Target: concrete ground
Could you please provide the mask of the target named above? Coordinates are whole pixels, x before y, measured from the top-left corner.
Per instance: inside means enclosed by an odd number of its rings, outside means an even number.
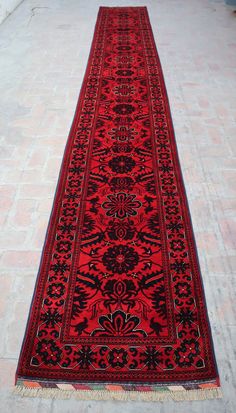
[[[0,413],[74,413],[117,413],[122,411],[140,413],[144,410],[148,413],[232,413],[236,411],[235,345],[236,327],[235,293],[236,243],[235,231],[236,227],[235,211],[236,203],[236,127],[234,113],[236,98],[236,39],[235,34],[236,14],[220,0],[113,0],[25,0],[0,27],[0,64],[1,168],[1,214],[1,250],[0,353]],[[12,395],[15,369],[24,331],[41,252],[63,152],[74,111],[86,64],[98,8],[101,5],[147,5],[163,67],[170,100],[179,151],[193,222],[199,254],[216,352],[224,395],[222,400],[177,403],[105,402],[66,400],[53,400],[22,398]]]

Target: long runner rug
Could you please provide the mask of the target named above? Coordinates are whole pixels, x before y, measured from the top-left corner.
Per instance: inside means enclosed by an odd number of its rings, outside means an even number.
[[[162,72],[146,7],[107,8],[100,7],[87,69],[65,152],[24,340],[16,376],[16,392],[23,395],[54,397],[103,398],[158,400],[173,399],[199,399],[220,397],[219,382],[196,250],[177,152],[167,95]]]

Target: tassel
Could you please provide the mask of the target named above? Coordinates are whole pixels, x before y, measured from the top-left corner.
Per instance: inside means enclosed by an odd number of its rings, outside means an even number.
[[[219,387],[208,389],[185,390],[173,391],[169,390],[165,391],[152,391],[146,392],[140,391],[118,391],[96,390],[64,390],[56,388],[33,388],[21,386],[14,386],[13,393],[22,397],[35,397],[51,399],[68,399],[72,398],[84,400],[109,400],[132,401],[136,400],[152,402],[153,401],[160,401],[173,400],[177,401],[192,400],[202,400],[218,398],[222,398],[222,393]]]

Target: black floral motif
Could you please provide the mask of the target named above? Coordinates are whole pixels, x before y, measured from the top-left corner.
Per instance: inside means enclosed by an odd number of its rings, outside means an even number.
[[[79,195],[77,193],[73,193],[71,192],[65,195],[65,200],[66,198],[69,202],[70,200],[74,202],[79,198]]]
[[[132,117],[127,115],[125,116],[120,115],[119,117],[119,115],[114,118],[114,125],[117,127],[121,125],[122,123],[125,126],[129,126],[132,122],[133,121]]]
[[[137,133],[134,128],[130,128],[123,126],[121,126],[117,128],[113,128],[109,134],[110,136],[111,134],[112,139],[114,139],[121,142],[125,142],[134,139],[134,136],[138,134]]]
[[[154,179],[150,180],[150,181],[146,183],[145,187],[147,191],[153,195],[156,195],[156,187]]]
[[[57,299],[64,295],[65,290],[65,287],[63,283],[53,283],[49,285],[48,290],[48,296],[51,298],[55,298]]]
[[[68,253],[71,249],[71,243],[68,241],[61,241],[57,243],[57,251],[60,253]]]
[[[102,142],[98,139],[95,138],[93,144],[93,149],[96,150],[102,147]],[[104,138],[105,135],[103,133],[107,132],[105,131],[107,130],[103,129],[99,131],[99,137]]]
[[[192,363],[193,365],[194,360],[200,353],[200,347],[198,341],[197,341],[193,339],[187,340],[186,338],[181,344],[181,346],[176,349],[175,352],[175,360],[177,364],[181,367],[187,367],[191,366]]]
[[[175,220],[174,221],[170,221],[168,225],[167,224],[167,229],[171,231],[171,233],[176,234],[174,233],[178,234],[183,228],[183,226],[180,221]]]
[[[150,321],[150,328],[154,331],[157,336],[159,336],[163,329],[162,323],[161,325],[158,321],[157,322],[153,316]]]
[[[120,219],[124,219],[125,217],[137,215],[137,211],[136,210],[142,206],[141,202],[135,199],[136,195],[131,194],[127,194],[122,192],[117,194],[112,194],[107,196],[108,200],[102,204],[102,207],[106,210],[107,210],[106,214],[107,216],[116,217]]]
[[[44,322],[48,328],[54,328],[56,324],[61,322],[62,320],[62,316],[58,311],[57,309],[53,309],[49,308],[47,311],[47,312],[41,314],[40,319],[40,320]]]
[[[64,222],[58,227],[62,234],[65,235],[70,235],[75,229],[75,225],[71,224],[73,223],[68,223]]]
[[[152,148],[152,144],[151,139],[146,139],[143,143],[144,147],[151,152]]]
[[[193,311],[188,307],[186,308],[181,308],[179,312],[176,316],[176,320],[178,323],[182,323],[182,324],[185,329],[188,325],[189,329],[195,321],[196,323],[197,318]]]
[[[172,265],[171,263],[171,269],[175,271],[176,271],[177,274],[186,273],[186,271],[189,267],[189,263],[186,263],[184,260],[180,259],[176,259]]]
[[[142,128],[140,132],[140,137],[143,139],[147,138],[148,134],[148,130]],[[151,126],[150,125],[150,122],[148,122],[147,127]],[[145,121],[144,123],[146,123]]]
[[[72,311],[72,319],[75,319],[86,307],[89,296],[89,294],[85,291],[83,287],[76,285],[75,290],[73,302]]]
[[[116,246],[108,248],[108,250],[104,255],[102,260],[104,265],[107,269],[108,270],[113,272],[114,273],[122,274],[134,269],[137,264],[138,264],[139,258],[138,254],[134,249],[134,248],[126,246],[127,245],[116,245]]]
[[[175,285],[175,291],[178,296],[178,297],[182,298],[190,296],[191,292],[191,286],[186,282],[180,282]]]
[[[97,192],[99,187],[97,183],[92,180],[89,180],[88,185],[88,190],[87,190],[88,192],[87,193],[88,197],[91,196]]]
[[[168,318],[167,317],[167,314],[165,289],[164,285],[159,285],[152,294],[152,296],[151,296],[153,308],[155,308],[156,312],[164,319]]]
[[[55,366],[56,365],[60,362],[61,358],[62,351],[60,349],[52,339],[46,340],[48,339],[43,339],[37,343],[36,354],[38,354],[46,365],[51,365]]]
[[[121,348],[120,349],[114,348],[116,349],[111,350],[108,355],[108,360],[110,364],[113,368],[121,368],[123,367],[127,364],[128,360],[128,352]]]
[[[68,208],[64,208],[63,211],[63,216],[67,218],[75,216],[76,211],[75,207],[66,207]]]
[[[76,167],[78,166],[71,166],[73,167],[69,168],[69,170],[71,173],[79,175],[80,173],[84,171],[84,168],[80,166]],[[78,144],[77,147],[78,149]]]
[[[111,148],[114,153],[120,153],[125,152],[123,153],[128,153],[132,152],[133,148],[133,147],[130,143],[126,142],[118,142],[115,144],[113,144],[112,148]]]
[[[118,76],[132,76],[133,73],[135,73],[131,70],[125,69],[123,70],[117,70],[116,73]],[[120,45],[119,50],[128,50],[131,48],[128,46],[121,46]]]
[[[119,104],[115,106],[114,105],[113,110],[114,112],[121,115],[127,115],[132,114],[135,110],[134,106],[133,106],[129,104]]]
[[[147,336],[146,331],[139,329],[135,329],[140,323],[140,319],[136,316],[131,315],[124,312],[120,310],[118,310],[113,313],[99,317],[99,323],[102,328],[94,330],[91,335],[94,336],[104,337],[106,336],[115,337],[119,336],[120,337],[143,337]]]
[[[176,206],[170,206],[166,207],[166,213],[170,215],[177,215],[179,212],[179,208]]]
[[[176,252],[177,251],[183,251],[185,247],[184,243],[183,241],[178,239],[179,240],[174,240],[170,241],[170,246],[172,250]]]
[[[107,230],[108,235],[111,240],[130,240],[134,238],[135,232],[134,222],[131,220],[125,221],[127,220],[119,220],[117,221],[109,221],[108,227]]]
[[[78,322],[74,328],[78,335],[79,336],[87,329],[88,325],[88,320],[85,316],[82,322],[81,320],[79,323]]]
[[[124,156],[115,156],[117,157],[113,157],[108,163],[113,172],[124,174],[125,173],[131,172],[132,170],[135,166],[135,162],[132,157]]]
[[[84,218],[83,227],[82,233],[84,234],[88,234],[92,232],[94,230],[95,226],[95,222],[93,218],[88,214],[85,214]]]
[[[132,178],[128,177],[113,177],[110,182],[109,185],[110,183],[111,190],[132,190],[133,186],[134,186],[134,182]]]
[[[155,346],[147,346],[145,352],[140,353],[140,361],[146,365],[149,371],[150,370],[155,370],[157,367],[162,361],[162,354],[157,350]]]
[[[134,298],[137,294],[137,290],[136,290],[134,282],[131,280],[117,280],[119,281],[112,279],[114,280],[108,280],[104,287],[103,295],[110,297],[104,300],[104,306],[109,308],[113,305],[114,305],[118,308],[119,308],[123,305],[128,307],[128,309],[132,308],[135,306],[135,302]]]
[[[148,220],[148,221],[147,225],[150,230],[154,233],[158,235],[160,234],[160,227],[159,218],[158,214],[155,214],[151,216]]]
[[[78,363],[80,368],[83,369],[89,368],[91,364],[95,362],[96,360],[96,353],[93,351],[92,350],[91,346],[82,345],[81,349],[77,352],[75,352],[75,359]]]
[[[67,271],[71,268],[70,267],[66,262],[65,260],[58,260],[53,264],[51,265],[50,270],[51,270],[56,274],[62,275]]]

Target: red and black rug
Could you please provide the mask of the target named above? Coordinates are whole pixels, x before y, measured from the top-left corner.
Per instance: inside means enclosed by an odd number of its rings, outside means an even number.
[[[147,400],[161,400],[171,397],[175,399],[200,399],[220,396],[218,376],[194,239],[177,152],[167,94],[146,7],[107,8],[101,7],[99,13],[87,69],[65,152],[24,340],[17,372],[17,393],[28,395],[70,396],[100,398],[114,397],[122,399],[140,397]]]

